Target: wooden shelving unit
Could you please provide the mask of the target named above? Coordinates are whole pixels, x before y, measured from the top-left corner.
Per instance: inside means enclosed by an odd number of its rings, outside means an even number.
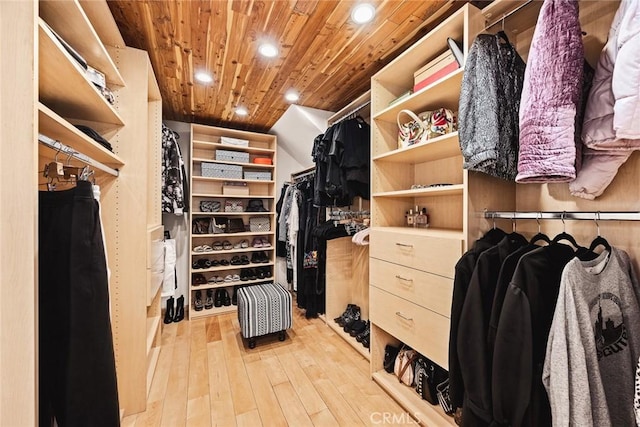
[[[194,124],[191,129],[191,193],[192,219],[226,217],[243,220],[246,231],[235,233],[203,234],[190,233],[191,258],[192,262],[202,259],[230,261],[234,257],[245,254],[250,261],[251,256],[263,251],[270,262],[265,263],[251,263],[244,265],[220,265],[203,269],[190,267],[190,288],[187,302],[190,319],[226,313],[236,310],[235,305],[216,307],[196,311],[194,304],[195,295],[199,290],[204,305],[207,298],[207,291],[225,289],[231,298],[235,287],[273,281],[273,268],[275,264],[275,187],[276,137],[272,135]],[[243,171],[255,169],[271,173],[271,180],[244,179],[202,176],[202,162],[240,167]],[[222,278],[235,275],[240,276],[243,269],[255,269],[257,268],[269,269],[271,276],[263,279],[219,282],[209,281],[217,276]],[[242,202],[245,210],[250,199],[261,199],[266,212],[225,212],[224,208],[226,199]],[[233,245],[238,245],[243,239],[248,242],[248,248],[243,248],[202,252],[192,251],[195,247],[206,244],[213,247],[213,243],[228,241]],[[249,154],[249,162],[215,160],[217,150],[231,151]],[[249,230],[249,220],[256,217],[268,217],[270,225],[269,231],[253,232]],[[239,183],[245,184],[249,194],[224,194],[224,182]],[[220,212],[203,212],[199,210],[200,202],[206,200],[220,201]],[[228,137],[250,141],[246,147],[221,143],[221,137]],[[251,246],[255,237],[261,237],[269,240],[270,246],[256,248]],[[202,274],[207,280],[207,284],[193,285],[192,278],[197,274]],[[270,165],[252,163],[256,157],[266,157],[272,160]]]

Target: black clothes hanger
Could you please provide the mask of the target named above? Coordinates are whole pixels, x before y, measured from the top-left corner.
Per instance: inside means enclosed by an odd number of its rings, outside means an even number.
[[[540,213],[538,218],[536,218],[536,219],[538,227],[538,231],[536,235],[533,236],[529,242],[530,244],[534,244],[538,242],[539,241],[543,241],[547,243],[547,244],[551,244],[552,242],[550,238],[545,234],[541,232],[540,218],[541,214]]]
[[[573,236],[566,232],[565,227],[565,220],[564,222],[565,213],[563,212],[561,219],[563,223],[563,231],[552,239],[552,244],[556,244],[562,241],[566,241],[570,243],[575,249],[575,256],[579,259],[583,261],[589,261],[594,259],[598,257],[598,254],[589,249],[578,244]]]
[[[598,221],[600,215],[598,211],[595,215],[594,221],[595,221],[597,229],[597,236],[592,242],[589,248],[589,250],[593,252],[595,248],[601,245],[603,246],[606,251],[611,252],[611,247],[609,243],[605,238],[600,235],[600,231]]]

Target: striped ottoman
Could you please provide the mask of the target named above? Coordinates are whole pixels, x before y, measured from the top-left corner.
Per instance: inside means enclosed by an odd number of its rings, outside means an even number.
[[[278,332],[280,341],[284,341],[286,336],[286,329],[290,328],[292,323],[292,298],[290,293],[279,284],[268,283],[239,288],[237,293],[238,311],[238,318],[241,330],[242,336],[249,339],[249,348],[254,348],[256,344],[256,337]]]

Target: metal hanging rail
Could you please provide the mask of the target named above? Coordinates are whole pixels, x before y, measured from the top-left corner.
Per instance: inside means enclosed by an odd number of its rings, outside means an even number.
[[[516,13],[525,7],[533,2],[533,0],[528,0],[514,9],[507,13],[505,13],[498,19],[489,24],[485,25],[484,31],[502,22],[504,23],[504,20],[510,16]]]
[[[512,212],[508,211],[484,211],[484,218],[489,219],[527,220],[538,220],[542,219],[563,220],[600,220],[604,221],[608,220],[615,221],[640,221],[640,211],[630,211],[626,212],[620,211],[534,211],[520,212],[516,211]]]
[[[119,171],[103,164],[84,154],[79,152],[72,148],[63,144],[59,141],[42,134],[39,134],[38,141],[41,144],[57,151],[62,154],[69,156],[86,164],[92,167],[100,170],[117,177],[119,175]]]
[[[353,109],[346,114],[342,116],[337,120],[332,124],[336,124],[342,121],[355,114],[359,111],[371,104],[371,101],[369,100],[358,106]]]

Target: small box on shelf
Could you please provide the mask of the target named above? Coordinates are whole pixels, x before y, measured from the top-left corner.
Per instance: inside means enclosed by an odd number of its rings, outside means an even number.
[[[269,171],[261,171],[245,170],[244,173],[244,178],[250,180],[265,180],[267,181],[271,180],[271,172]]]
[[[202,162],[201,168],[203,177],[225,178],[230,179],[242,179],[242,166],[237,165],[221,164],[216,163]]]
[[[249,188],[246,183],[227,182],[225,181],[222,187],[222,193],[225,195],[249,195]]]
[[[215,159],[218,161],[228,161],[244,163],[249,163],[249,153],[240,151],[220,150],[219,148],[215,153]]]
[[[221,144],[237,146],[238,147],[248,147],[249,145],[249,141],[247,140],[236,138],[229,137],[225,136],[221,136],[220,138],[220,142]]]

